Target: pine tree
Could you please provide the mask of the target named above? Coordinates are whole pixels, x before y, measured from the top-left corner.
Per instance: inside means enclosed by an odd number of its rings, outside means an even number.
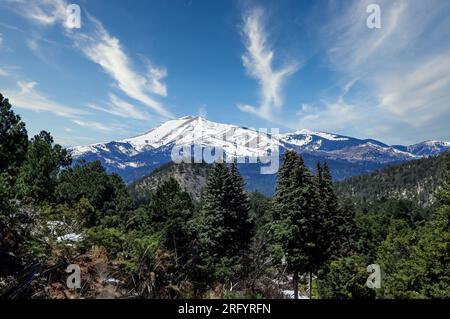
[[[450,152],[447,152],[444,156],[444,162],[443,179],[440,190],[438,191],[436,195],[438,202],[440,206],[450,206]]]
[[[331,248],[337,237],[339,225],[337,221],[338,205],[338,201],[333,189],[332,178],[328,167],[325,162],[322,166],[319,162],[317,165],[317,172],[316,179],[318,195],[317,199],[317,203],[319,216],[316,220],[317,224],[314,226],[320,230],[317,240],[317,262],[320,263],[323,261],[327,260],[332,253]],[[318,263],[316,267],[321,267]]]
[[[175,253],[177,258],[184,259],[179,255],[183,254],[189,244],[189,238],[188,221],[192,218],[194,207],[191,196],[186,192],[182,190],[178,182],[174,178],[170,178],[158,186],[151,199],[151,202],[148,208],[149,216],[149,225],[153,231],[161,234],[164,248]]]
[[[351,200],[343,199],[338,207],[337,216],[335,220],[336,237],[334,243],[331,248],[333,256],[345,257],[350,255],[356,251],[357,245],[358,231],[356,223],[356,209],[354,204]]]
[[[198,232],[202,253],[202,258],[209,272],[214,272],[213,279],[226,279],[226,277],[235,275],[244,254],[249,249],[252,227],[249,216],[249,205],[248,198],[245,192],[243,180],[239,175],[236,167],[232,164],[231,169],[224,164],[218,163],[211,172],[209,176],[204,199],[205,203],[200,216]]]
[[[232,163],[230,168],[231,180],[230,190],[229,194],[230,198],[230,205],[235,213],[236,214],[234,223],[238,225],[237,239],[240,243],[238,250],[240,250],[240,254],[243,255],[246,250],[247,252],[252,236],[252,229],[253,229],[249,214],[250,206],[249,199],[247,194],[245,190],[245,183],[242,177],[239,173],[236,163]]]
[[[318,185],[319,197],[319,201],[322,223],[318,226],[322,228],[322,239],[319,241],[322,245],[321,251],[323,255],[322,260],[326,260],[332,257],[342,257],[349,253],[354,247],[354,242],[356,234],[355,213],[353,205],[346,200],[340,206],[334,189],[332,177],[326,161],[322,166],[318,163],[316,176]]]
[[[367,263],[365,257],[358,255],[350,255],[352,256],[341,257],[330,262],[327,265],[324,270],[319,273],[318,280],[318,289],[321,299],[372,299],[375,297],[375,293],[373,289],[368,288],[366,283],[368,274],[366,271]]]
[[[16,239],[18,232],[14,231],[14,219],[15,207],[11,204],[10,200],[12,196],[12,192],[10,184],[6,177],[6,174],[0,174],[0,260],[2,261],[0,264],[0,277],[7,275],[9,271],[11,271],[14,266],[14,262],[15,260],[13,251],[17,245]],[[1,289],[0,294],[1,296]]]
[[[28,143],[28,138],[25,123],[21,121],[21,118],[12,111],[9,101],[0,94],[0,173],[6,173],[12,177],[16,176],[19,168],[25,159]]]
[[[294,151],[289,151],[285,153],[283,165],[279,172],[276,193],[274,200],[274,221],[273,230],[276,243],[276,247],[282,254],[285,260],[288,270],[293,273],[294,298],[298,298],[298,285],[299,273],[310,273],[310,283],[312,278],[311,274],[317,269],[317,265],[321,262],[320,228],[317,228],[321,221],[320,219],[321,215],[319,209],[317,184],[301,158]]]
[[[248,270],[248,280],[251,291],[256,294],[257,283],[261,277],[270,272],[272,265],[269,261],[272,260],[271,255],[272,233],[270,229],[272,225],[272,200],[257,192],[253,192],[249,194],[250,204],[250,216],[254,226],[253,237],[251,241],[251,244],[249,256],[249,262],[247,266]]]
[[[16,187],[18,195],[22,198],[31,200],[35,202],[39,202],[49,200],[53,198],[55,189],[57,184],[57,176],[61,168],[71,165],[71,159],[66,150],[57,144],[53,145],[53,139],[48,132],[42,131],[40,134],[35,136],[31,141],[28,147],[26,159],[20,169],[19,175],[17,180]]]
[[[321,198],[324,203],[325,208],[327,212],[327,214],[331,216],[337,212],[338,208],[338,202],[337,197],[334,191],[332,178],[329,167],[326,162],[323,165],[323,171],[320,188]]]
[[[274,211],[274,219],[277,220],[281,219],[280,214],[292,208],[293,202],[293,189],[295,185],[292,177],[292,173],[299,164],[300,160],[295,152],[291,151],[287,151],[284,156],[284,160],[282,165],[278,172],[277,178],[277,182],[274,200],[278,207]]]
[[[424,289],[426,295],[432,298],[450,298],[450,207],[450,153],[446,153],[444,159],[444,168],[443,181],[441,187],[436,196],[439,204],[439,206],[426,234],[419,243],[419,250],[425,261],[428,276],[424,277],[429,281]]]
[[[86,198],[95,210],[95,214],[90,215],[85,218],[86,225],[90,227],[100,225],[111,227],[115,227],[122,223],[126,223],[126,212],[131,210],[131,199],[125,184],[121,178],[115,174],[108,174],[100,161],[89,162],[79,161],[76,166],[65,169],[60,173],[57,180],[58,184],[55,191],[56,202],[74,205],[82,198]]]
[[[442,186],[437,194],[438,206],[432,219],[425,225],[416,229],[410,228],[405,220],[398,220],[393,224],[387,237],[380,246],[377,253],[377,261],[384,271],[382,292],[378,293],[383,297],[392,298],[450,298],[450,171],[450,155],[446,154],[444,164],[444,174]]]
[[[20,117],[14,113],[8,99],[5,99],[0,93],[0,261],[0,278],[15,273],[21,266],[22,261],[21,259],[22,255],[20,245],[27,239],[29,234],[28,230],[31,220],[27,214],[18,210],[16,203],[12,200],[14,197],[14,186],[19,169],[25,159],[28,145],[28,137],[24,122],[22,122]],[[0,296],[2,292],[0,288]]]

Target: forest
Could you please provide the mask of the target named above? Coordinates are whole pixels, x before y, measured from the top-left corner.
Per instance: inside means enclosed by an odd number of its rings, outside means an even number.
[[[339,197],[350,197],[361,203],[389,199],[403,199],[412,201],[421,206],[426,207],[432,205],[436,199],[434,195],[442,182],[445,154],[422,158],[397,165],[388,166],[381,170],[376,171],[370,174],[356,176],[343,180],[335,182],[335,190]]]
[[[118,175],[107,173],[100,162],[73,162],[67,150],[55,143],[50,133],[43,131],[32,137],[28,136],[26,126],[7,99],[0,95],[0,299],[37,298],[284,298],[343,299],[450,298],[450,155],[446,154],[442,161],[442,172],[431,205],[423,206],[415,199],[375,198],[365,201],[337,194],[327,163],[318,163],[315,170],[308,170],[300,154],[288,150],[284,156],[278,174],[275,196],[269,198],[255,192],[248,193],[235,164],[215,164],[208,175],[204,195],[195,199],[172,177],[149,189],[131,190]],[[367,265],[378,264],[382,272],[381,286],[378,290],[367,287]],[[72,289],[67,286],[67,266],[76,264],[81,268],[81,287]]]

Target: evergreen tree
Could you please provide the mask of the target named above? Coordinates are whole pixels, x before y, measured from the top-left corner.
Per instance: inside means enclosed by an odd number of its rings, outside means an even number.
[[[450,152],[447,152],[444,156],[444,160],[443,167],[444,165],[443,175],[443,179],[441,184],[441,188],[438,191],[436,195],[438,202],[441,207],[450,206]]]
[[[214,273],[212,279],[226,279],[231,276],[235,276],[245,253],[249,249],[252,227],[249,216],[249,205],[247,196],[244,189],[244,184],[242,179],[239,175],[236,167],[232,165],[231,169],[224,164],[220,163],[215,165],[208,178],[204,203],[199,222],[198,232],[201,248],[203,261],[206,265],[205,268]]]
[[[322,165],[318,162],[316,179],[318,195],[317,202],[319,216],[316,220],[316,228],[320,230],[317,237],[317,251],[316,253],[318,262],[320,263],[328,259],[333,254],[337,254],[336,249],[339,249],[337,240],[340,234],[340,229],[343,225],[340,222],[339,217],[338,200],[333,188],[332,178],[327,163]],[[321,267],[318,263],[317,267]]]
[[[450,298],[450,171],[450,155],[446,154],[444,165],[444,173],[443,184],[437,195],[439,205],[431,221],[424,226],[414,229],[410,228],[405,220],[399,220],[394,224],[386,239],[379,247],[377,255],[377,260],[385,273],[382,290],[380,296],[388,298]]]
[[[13,231],[13,225],[14,221],[13,218],[15,211],[15,207],[11,204],[10,200],[12,196],[11,187],[9,182],[6,177],[6,174],[0,174],[0,260],[2,261],[0,264],[0,277],[7,275],[9,270],[13,267],[14,255],[12,252],[17,245],[16,236],[17,233]]]
[[[109,226],[116,226],[126,223],[127,214],[132,208],[132,202],[126,186],[121,178],[115,174],[108,174],[100,161],[90,162],[91,163],[78,162],[76,166],[65,169],[59,174],[57,187],[55,193],[57,202],[75,205],[80,199],[85,198],[95,208],[95,213],[85,217],[86,226],[90,227],[98,225]]]
[[[272,225],[272,200],[257,192],[253,192],[249,194],[250,206],[250,217],[254,226],[253,236],[250,249],[248,267],[248,280],[252,293],[256,293],[257,282],[261,279],[261,277],[270,273],[271,262],[272,258],[270,248],[271,248],[272,238],[270,229]]]
[[[331,299],[373,299],[375,296],[374,290],[367,287],[366,283],[368,274],[366,271],[367,263],[364,257],[357,255],[351,255],[353,256],[343,257],[330,261],[323,270],[319,272],[318,281],[318,290],[320,298]]]
[[[326,161],[322,166],[318,163],[316,176],[317,180],[319,196],[319,202],[322,222],[320,226],[322,229],[322,237],[319,241],[322,246],[321,250],[323,255],[321,260],[326,260],[332,257],[336,258],[348,255],[355,247],[356,228],[355,219],[355,210],[352,203],[345,199],[339,206],[338,196],[335,193],[332,177]]]
[[[188,222],[192,219],[194,207],[191,197],[188,193],[182,190],[178,182],[174,178],[170,178],[158,186],[151,199],[151,202],[148,208],[149,218],[148,224],[154,232],[160,233],[162,237],[162,243],[166,249],[174,252],[177,257],[185,252],[190,242],[190,231],[188,228]]]
[[[318,204],[318,195],[317,184],[311,174],[305,166],[302,158],[292,151],[287,151],[284,157],[284,161],[279,173],[276,194],[274,200],[274,223],[273,227],[274,235],[277,244],[276,247],[282,254],[285,260],[288,270],[293,273],[294,298],[298,298],[298,285],[299,273],[304,273],[308,272],[310,275],[310,288],[312,275],[322,261],[322,252],[323,246],[321,242],[322,238],[320,225],[322,221],[321,216],[320,208]]]
[[[17,181],[16,187],[19,197],[33,201],[39,202],[53,199],[55,189],[57,184],[57,176],[61,168],[68,167],[71,163],[71,159],[66,150],[57,144],[53,145],[53,139],[48,132],[42,131],[40,134],[35,136],[31,141],[28,147],[26,159],[21,167]]]
[[[20,116],[15,114],[11,109],[9,101],[0,94],[0,174],[6,173],[12,177],[16,176],[19,168],[25,159],[28,145],[28,137],[24,122],[22,122]]]
[[[379,245],[377,253],[377,264],[379,264],[383,272],[381,291],[377,291],[378,296],[384,298],[409,298],[427,298],[422,290],[423,280],[426,274],[424,259],[418,257],[416,248],[419,240],[419,236],[422,236],[418,230],[414,230],[408,227],[404,221],[398,220],[391,224],[387,238]]]
[[[443,181],[441,187],[436,196],[439,206],[429,225],[424,228],[423,234],[420,239],[416,248],[419,260],[423,260],[426,271],[425,276],[421,278],[425,281],[422,290],[424,295],[433,298],[450,298],[450,204],[450,153],[446,153],[444,157],[444,168]]]
[[[372,173],[355,176],[335,183],[335,189],[337,194],[340,198],[347,197],[359,204],[366,204],[388,199],[406,199],[421,207],[429,206],[433,203],[434,197],[434,193],[441,184],[443,176],[443,154],[440,155],[424,157],[420,159],[406,162],[398,165],[390,165],[378,171]]]
[[[332,248],[336,247],[335,251],[332,251],[332,255],[339,256],[348,256],[355,252],[357,248],[358,231],[356,223],[356,208],[354,204],[350,199],[344,199],[340,202],[337,213],[337,218],[335,218],[335,224],[336,236],[335,240],[332,244]]]
[[[12,199],[15,197],[14,190],[14,186],[19,169],[25,159],[28,143],[28,137],[24,122],[22,122],[20,116],[14,113],[8,99],[5,99],[0,93],[0,261],[0,278],[11,274],[17,271],[22,264],[20,246],[28,237],[28,228],[30,221],[26,213],[19,212],[18,208]],[[0,297],[2,294],[1,287],[0,289]]]
[[[230,199],[230,206],[235,215],[233,222],[234,224],[238,225],[237,238],[234,239],[241,243],[237,249],[243,255],[246,250],[247,252],[253,233],[253,224],[250,219],[249,213],[250,207],[249,199],[245,189],[245,184],[244,180],[238,171],[237,164],[233,162],[230,167],[231,183],[229,186],[229,191],[228,195]]]

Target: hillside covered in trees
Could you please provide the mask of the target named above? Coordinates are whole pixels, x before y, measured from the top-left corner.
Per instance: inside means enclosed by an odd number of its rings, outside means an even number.
[[[359,202],[371,202],[386,199],[410,200],[422,206],[430,206],[435,200],[434,195],[442,182],[444,159],[445,155],[438,155],[407,162],[394,166],[390,166],[370,174],[366,174],[349,178],[335,183],[335,190],[339,196],[351,198]]]
[[[171,177],[175,179],[184,191],[188,192],[195,200],[199,200],[203,194],[207,184],[208,175],[212,168],[211,165],[204,163],[181,163],[177,164],[173,163],[168,163],[156,169],[146,176],[136,181],[129,186],[132,192],[135,192],[137,196],[143,196],[150,191],[154,190],[165,181]]]
[[[284,154],[283,164],[278,173],[276,192],[272,199],[257,193],[248,193],[235,164],[216,163],[205,176],[189,177],[206,179],[204,195],[196,199],[172,176],[159,176],[156,186],[150,181],[137,188],[127,187],[118,175],[106,173],[100,162],[81,162],[74,165],[66,150],[54,143],[50,133],[42,132],[29,139],[25,124],[13,110],[7,99],[0,95],[0,261],[0,298],[274,298],[299,297],[344,299],[361,298],[450,298],[450,155],[442,158],[443,174],[433,207],[423,208],[413,201],[391,199],[360,203],[341,197],[336,193],[328,165],[320,162],[314,171],[308,169],[302,157],[290,150]],[[377,289],[368,288],[366,267],[371,264],[378,264],[383,272],[381,288]],[[81,285],[68,287],[66,268],[71,265],[80,267]]]

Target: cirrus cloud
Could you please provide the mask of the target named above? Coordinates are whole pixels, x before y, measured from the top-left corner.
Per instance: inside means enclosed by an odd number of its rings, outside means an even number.
[[[163,81],[167,74],[167,69],[163,67],[148,66],[148,72],[137,72],[133,59],[129,56],[120,40],[110,34],[99,20],[83,11],[83,29],[71,29],[66,25],[67,15],[66,8],[71,4],[63,0],[45,0],[39,1],[5,0],[8,8],[37,25],[45,27],[60,25],[63,29],[63,34],[73,41],[73,45],[77,48],[91,61],[101,67],[103,71],[113,79],[116,88],[122,92],[128,97],[148,107],[165,118],[173,118],[172,114],[155,96],[167,97],[167,88]],[[38,53],[37,42],[32,39],[27,42],[31,50]]]
[[[251,113],[270,121],[273,120],[273,111],[281,109],[283,103],[282,90],[284,84],[288,77],[297,71],[299,67],[298,63],[294,61],[290,61],[280,69],[274,69],[273,64],[275,53],[269,44],[263,22],[264,16],[264,11],[260,8],[255,8],[245,14],[243,18],[244,23],[242,32],[246,48],[246,52],[242,57],[244,67],[249,75],[258,81],[260,88],[260,106],[257,107],[249,105],[237,105],[241,111]]]
[[[85,111],[60,103],[50,98],[38,90],[37,87],[38,83],[33,81],[17,81],[17,89],[9,89],[5,90],[5,96],[9,96],[13,105],[16,107],[36,111],[44,111],[53,113],[63,117],[70,118],[82,116],[87,114]]]

